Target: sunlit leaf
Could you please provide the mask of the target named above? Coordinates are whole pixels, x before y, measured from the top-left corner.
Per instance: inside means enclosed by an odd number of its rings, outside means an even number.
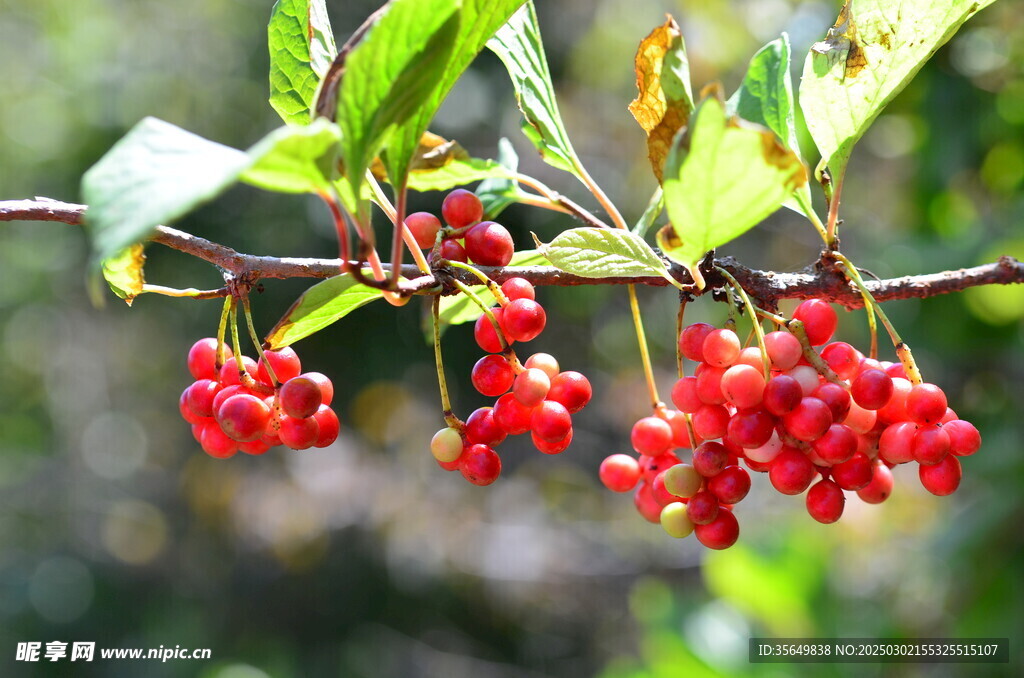
[[[727,113],[769,128],[777,135],[781,142],[799,157],[800,151],[795,129],[794,100],[790,72],[790,45],[788,35],[783,33],[781,37],[766,44],[752,58],[740,87],[726,103]],[[797,190],[806,204],[811,205],[810,185],[804,182]],[[783,205],[803,214],[796,199],[791,197]]]
[[[694,106],[689,73],[688,60],[681,31],[675,20],[669,17],[665,24],[656,28],[641,42],[635,57],[635,67],[638,96],[629,106],[630,112],[647,134],[648,156],[656,177],[662,182],[664,164],[670,150],[673,138],[680,129],[686,126]]]
[[[142,244],[135,244],[126,248],[116,255],[107,259],[102,262],[102,274],[113,292],[131,306],[135,297],[142,293],[145,282],[143,272],[145,257]]]
[[[820,172],[826,165],[835,181],[841,180],[854,145],[881,111],[906,85],[940,46],[947,42],[961,25],[995,0],[900,0],[850,0],[843,8],[836,22],[824,40],[813,45],[805,62],[800,90],[800,102],[808,128],[821,154]]]
[[[418,191],[445,190],[489,178],[506,178],[513,175],[498,162],[471,157],[467,151],[455,141],[427,132],[423,136],[409,166],[408,188]],[[378,179],[387,181],[387,174],[383,163],[378,160],[371,165],[371,170]]]
[[[240,176],[241,180],[266,190],[290,193],[317,192],[329,187],[337,156],[340,133],[338,126],[321,118],[306,126],[289,126],[280,128],[270,133],[247,152],[252,163]]]
[[[391,0],[359,42],[351,49],[344,61],[344,73],[337,91],[337,120],[343,132],[342,151],[346,176],[354,193],[358,194],[368,167],[393,134],[419,115],[423,107],[432,97],[449,61],[459,28],[460,18],[458,0]],[[405,172],[392,166],[389,171],[396,176]],[[420,138],[422,129],[414,138]]]
[[[524,134],[540,152],[543,159],[551,165],[579,176],[579,162],[563,124],[556,100],[533,3],[529,0],[495,35],[488,43],[488,47],[502,60],[511,78],[519,107],[525,118],[523,125]]]
[[[722,102],[712,94],[705,99],[695,114],[688,133],[679,135],[665,168],[664,197],[672,228],[663,230],[658,244],[667,256],[692,269],[707,251],[729,242],[754,226],[780,207],[783,201],[807,180],[805,168],[798,157],[779,142],[771,130],[735,119],[728,119]],[[689,152],[683,149],[688,138]]]
[[[90,229],[96,261],[101,261],[148,237],[156,225],[172,221],[225,190],[251,162],[246,153],[202,138],[166,122],[153,118],[145,118],[120,140],[82,177],[82,195],[89,208],[84,218]]]
[[[273,350],[282,348],[321,330],[359,308],[383,296],[382,291],[356,282],[349,274],[342,274],[318,283],[304,292],[269,333],[265,340]]]
[[[660,276],[670,281],[674,281],[666,270],[665,264],[645,241],[639,236],[626,230],[586,227],[566,230],[549,243],[539,246],[540,251],[556,268],[576,275],[593,278],[616,277]]]
[[[310,113],[320,80],[326,73],[337,52],[324,0],[278,0],[273,7],[268,28],[268,44],[270,56],[270,104],[286,123],[305,124],[310,121]]]

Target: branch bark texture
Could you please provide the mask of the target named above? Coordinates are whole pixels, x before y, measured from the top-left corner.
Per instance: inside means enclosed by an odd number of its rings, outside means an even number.
[[[293,258],[244,254],[224,245],[166,226],[159,226],[150,240],[214,264],[235,277],[260,278],[325,278],[340,274],[341,261],[337,259]],[[771,306],[780,300],[819,298],[851,308],[863,307],[863,301],[859,292],[841,273],[830,266],[827,258],[800,272],[777,272],[752,269],[729,257],[714,259],[713,264],[728,270],[752,297]],[[932,297],[982,285],[1024,283],[1024,264],[1009,256],[1003,256],[998,261],[975,267],[914,276],[868,281],[867,286],[878,301]],[[549,266],[509,267],[479,266],[480,270],[499,283],[511,277],[522,277],[537,285],[641,284],[651,286],[665,286],[669,283],[660,276],[587,278],[571,274]],[[33,200],[0,201],[0,221],[52,221],[81,226],[87,206],[39,198]],[[480,283],[469,272],[448,267],[429,275],[422,275],[414,265],[402,266],[402,274],[410,279],[412,288],[423,293],[437,293],[449,289],[444,280],[453,278],[470,285]],[[685,268],[666,262],[666,268],[673,277],[686,285],[693,285]],[[710,267],[705,274],[709,289],[725,285],[726,281]]]

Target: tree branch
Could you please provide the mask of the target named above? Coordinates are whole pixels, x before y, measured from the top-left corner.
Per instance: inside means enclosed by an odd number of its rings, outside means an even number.
[[[714,259],[705,276],[709,290],[727,283],[712,267],[720,266],[730,273],[750,295],[769,305],[783,299],[824,299],[851,308],[863,307],[862,295],[840,272],[820,263],[801,272],[789,273],[756,270],[744,266],[731,257]],[[340,274],[341,263],[339,259],[285,258],[244,254],[226,246],[165,226],[159,226],[150,240],[202,259],[238,277],[285,279],[298,277],[325,278]],[[932,297],[982,285],[1024,283],[1024,264],[1009,256],[1003,256],[997,262],[964,269],[866,282],[867,286],[877,301]],[[481,271],[499,283],[512,277],[522,277],[537,285],[569,286],[603,284],[641,284],[651,286],[665,286],[670,284],[660,276],[641,277],[585,278],[549,266],[501,267],[479,266]],[[86,206],[38,198],[34,200],[0,201],[0,221],[53,221],[76,225],[82,224]],[[452,278],[469,285],[480,284],[469,272],[453,268],[446,269],[440,274],[422,275],[415,265],[402,265],[402,274],[409,279],[404,288],[417,293],[436,293],[450,290],[444,280]],[[688,273],[681,265],[665,264],[669,273],[696,294]]]

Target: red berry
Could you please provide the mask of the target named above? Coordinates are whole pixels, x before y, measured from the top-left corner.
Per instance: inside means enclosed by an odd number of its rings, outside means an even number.
[[[938,423],[945,414],[947,407],[947,400],[943,390],[932,384],[922,383],[913,386],[907,397],[906,404],[907,413],[910,419],[921,425]]]
[[[323,374],[318,372],[309,372],[299,375],[312,380],[319,386],[321,393],[321,401],[323,405],[331,405],[334,394],[334,388],[333,383],[330,378]]]
[[[525,433],[530,430],[533,408],[527,407],[518,401],[511,392],[500,397],[495,404],[493,414],[494,421],[507,433],[514,435]]]
[[[638,461],[634,458],[625,454],[613,454],[605,459],[601,464],[599,470],[599,477],[602,483],[609,489],[615,492],[628,492],[635,487],[640,477],[641,473]]]
[[[744,449],[754,449],[759,448],[768,443],[774,433],[776,422],[774,418],[762,410],[754,410],[743,412],[738,412],[731,417],[728,423],[726,435],[727,440]]]
[[[531,439],[537,449],[544,454],[552,455],[561,453],[571,444],[573,437],[573,430],[570,428],[567,434],[561,440],[552,442],[539,438],[536,432],[531,432]]]
[[[832,424],[824,435],[813,443],[813,448],[821,459],[831,465],[841,464],[852,458],[857,449],[857,436],[850,428],[842,424]]]
[[[895,465],[910,462],[913,458],[913,444],[917,431],[917,426],[911,422],[900,422],[887,426],[880,436],[878,443],[879,457],[884,461]]]
[[[946,496],[955,492],[959,486],[962,475],[962,469],[959,459],[953,455],[948,455],[935,465],[920,465],[919,470],[919,478],[925,489],[936,496]]]
[[[223,459],[233,456],[238,451],[238,443],[227,436],[216,422],[212,419],[201,425],[200,439],[199,441],[204,451],[212,457]]]
[[[812,518],[821,523],[828,524],[836,522],[841,516],[845,505],[845,497],[841,488],[834,482],[830,480],[822,480],[811,487],[806,498],[806,507]]]
[[[892,474],[890,470],[885,464],[876,462],[873,466],[872,473],[872,479],[868,485],[857,491],[858,497],[866,503],[873,504],[879,504],[886,500],[891,494],[894,482]]]
[[[706,478],[717,476],[730,462],[730,456],[728,450],[720,443],[713,441],[707,441],[698,445],[693,454],[693,467],[700,475]]]
[[[860,363],[863,357],[857,349],[845,342],[833,342],[823,347],[820,354],[822,358],[840,378],[847,380],[855,377],[860,370]]]
[[[659,523],[661,511],[663,507],[657,502],[653,495],[650,485],[646,482],[640,482],[634,494],[634,505],[643,518],[652,523]]]
[[[670,425],[661,418],[650,416],[638,420],[631,429],[631,440],[633,447],[639,454],[649,456],[658,456],[669,450],[672,445],[673,433]]]
[[[703,490],[698,492],[690,498],[687,505],[688,515],[691,521],[696,525],[705,525],[711,523],[717,516],[720,507],[719,500],[709,491]]]
[[[850,491],[857,491],[867,486],[872,481],[873,464],[870,458],[862,452],[856,452],[850,459],[832,467],[832,478],[842,489]]]
[[[475,388],[482,394],[486,396],[494,397],[504,394],[512,387],[514,379],[514,372],[507,359],[500,355],[494,354],[482,357],[474,366],[471,375],[471,380]]]
[[[237,363],[237,357],[233,357],[226,360],[219,374],[219,379],[222,385],[227,386],[240,384],[240,378]],[[243,356],[241,360],[246,373],[251,377],[256,378],[257,368],[256,362],[251,358],[247,356]]]
[[[279,392],[279,400],[281,408],[288,415],[297,418],[306,418],[315,414],[322,402],[322,392],[318,384],[311,379],[301,376],[296,376],[283,383]]]
[[[737,541],[739,534],[739,527],[738,522],[729,508],[720,507],[716,517],[711,523],[704,525],[695,525],[694,532],[700,542],[706,547],[717,550],[729,548]]]
[[[479,198],[470,191],[463,189],[455,189],[446,196],[442,204],[442,215],[448,225],[454,228],[461,228],[480,221],[483,216],[483,206]]]
[[[207,379],[202,379],[195,382],[188,388],[187,395],[187,403],[189,408],[196,416],[203,417],[210,417],[214,415],[213,404],[216,396],[222,388],[221,383]]]
[[[764,407],[768,412],[776,416],[782,416],[796,409],[803,397],[803,392],[799,382],[792,377],[785,375],[779,375],[770,379],[764,389],[762,400]]]
[[[443,239],[439,254],[441,258],[451,261],[457,261],[463,263],[468,263],[467,253],[461,244],[455,239]]]
[[[697,388],[697,378],[693,376],[688,376],[678,380],[673,387],[671,395],[671,400],[680,411],[690,414],[695,413],[703,404],[698,395]]]
[[[722,404],[726,402],[726,398],[721,386],[721,380],[724,375],[725,369],[702,364],[703,368],[696,374],[697,384],[697,394],[701,401],[706,404]]]
[[[545,353],[537,353],[530,356],[523,365],[527,368],[535,368],[540,369],[546,373],[553,381],[559,373],[560,369],[557,360],[549,354]]]
[[[799,340],[788,331],[774,331],[765,335],[765,347],[773,368],[778,370],[785,371],[795,367],[802,357],[803,353]]]
[[[488,353],[498,353],[503,349],[493,324],[487,314],[482,314],[477,320],[474,327],[474,337],[479,347]],[[507,344],[511,345],[515,341],[510,335],[504,321],[504,309],[496,307],[491,309],[493,315],[502,331]]]
[[[805,454],[792,448],[784,448],[771,464],[769,472],[769,479],[773,487],[782,494],[791,495],[799,494],[806,490],[816,475],[815,467]]]
[[[495,222],[486,221],[473,226],[465,235],[465,251],[470,260],[478,264],[488,266],[506,266],[511,260],[514,253],[514,244],[511,235],[505,227]]]
[[[703,344],[707,335],[716,329],[711,325],[706,323],[695,323],[685,328],[680,336],[679,343],[680,349],[684,356],[695,362],[701,362],[704,360],[703,355]]]
[[[766,384],[761,368],[756,368],[746,365],[738,364],[730,367],[724,372],[721,381],[721,389],[727,400],[739,409],[747,409],[755,407],[761,404],[763,394]]]
[[[950,439],[950,453],[959,456],[968,456],[974,454],[981,447],[981,436],[977,428],[969,422],[958,419],[954,419],[942,425]]]
[[[547,399],[559,402],[565,406],[570,413],[576,413],[583,409],[589,402],[592,396],[592,388],[588,379],[581,373],[574,371],[566,371],[557,374],[551,381],[551,386],[547,394]]]
[[[254,456],[258,456],[267,452],[271,447],[271,445],[261,439],[248,442],[238,442],[238,448],[240,452]]]
[[[501,290],[510,301],[518,299],[524,299],[535,300],[535,288],[529,281],[524,278],[518,277],[512,277],[505,281],[501,286]]]
[[[723,405],[703,405],[691,418],[695,434],[701,438],[706,440],[720,438],[726,434],[730,418],[728,410]]]
[[[892,394],[885,406],[878,410],[878,420],[885,423],[893,423],[906,420],[909,418],[906,407],[907,399],[912,388],[912,386],[908,380],[899,378],[893,378],[892,383],[893,389]]]
[[[340,433],[340,421],[335,411],[325,404],[321,404],[313,417],[317,423],[319,432],[313,447],[320,448],[324,448],[334,443],[337,439]]]
[[[518,299],[508,304],[504,309],[503,324],[508,335],[517,341],[527,342],[537,337],[544,329],[546,322],[546,314],[542,306],[536,301],[529,299]]]
[[[434,215],[427,212],[416,212],[408,215],[405,219],[405,223],[412,234],[418,246],[422,249],[431,249],[435,243],[437,234],[441,227],[441,221]]]
[[[680,497],[674,495],[668,491],[665,485],[665,477],[668,470],[665,470],[657,475],[650,484],[652,493],[657,503],[663,507],[676,502],[680,502]]]
[[[204,338],[197,341],[189,350],[187,361],[189,371],[196,380],[203,379],[216,379],[218,373],[216,367],[217,340],[213,338]],[[225,360],[233,355],[231,349],[225,345]]]
[[[470,444],[482,444],[495,447],[505,440],[507,434],[494,420],[493,409],[489,407],[483,407],[474,411],[466,420],[466,437]]]
[[[641,455],[638,461],[641,469],[643,479],[649,483],[661,472],[671,467],[680,463],[680,461],[676,455],[670,452],[654,456]]]
[[[296,418],[283,414],[279,419],[277,433],[284,445],[292,449],[299,450],[308,449],[316,443],[319,436],[319,424],[315,417],[303,418]]]
[[[513,395],[524,405],[531,408],[541,403],[548,395],[551,385],[551,380],[542,370],[535,368],[528,368],[515,377],[513,385]]]
[[[260,439],[264,433],[271,415],[270,409],[264,401],[256,396],[244,394],[238,394],[227,398],[217,410],[216,419],[224,433],[233,440],[241,442],[252,442]]]
[[[571,417],[567,409],[558,402],[547,400],[534,408],[531,419],[531,428],[534,434],[542,440],[553,443],[561,441],[571,432]]]
[[[223,402],[234,395],[248,394],[249,395],[255,395],[243,386],[239,384],[228,386],[223,388],[218,392],[213,401],[213,412],[216,414]]]
[[[733,465],[725,467],[721,472],[709,479],[707,486],[709,491],[716,496],[721,503],[730,504],[736,504],[746,497],[751,487],[751,481],[749,473],[739,466]]]
[[[851,385],[851,394],[854,401],[863,408],[870,410],[879,410],[886,406],[893,394],[893,381],[891,377],[881,370],[869,369],[861,372],[853,381]]]
[[[801,303],[794,311],[793,318],[802,322],[809,342],[812,346],[820,346],[829,341],[835,332],[838,322],[837,316],[831,305],[821,300],[811,299]]]
[[[702,348],[702,354],[705,362],[716,367],[729,367],[735,362],[739,355],[741,349],[741,345],[738,337],[734,331],[727,329],[715,329],[706,335]]]
[[[179,398],[179,411],[182,417],[190,424],[198,424],[203,422],[208,417],[204,417],[194,412],[188,404],[188,395],[191,388],[191,385],[184,390]]]
[[[487,445],[475,444],[468,447],[460,459],[459,467],[464,478],[474,485],[483,486],[489,485],[495,481],[501,472],[501,460],[495,451]]]
[[[912,446],[913,458],[922,465],[932,465],[941,462],[948,454],[950,447],[950,438],[944,429],[936,425],[921,426],[914,436]]]
[[[260,359],[257,375],[257,380],[266,385],[272,385],[271,380],[264,361],[268,362],[273,369],[278,382],[282,384],[300,375],[301,371],[301,362],[295,350],[290,347],[286,347],[276,351],[264,351],[264,358]]]
[[[794,437],[802,441],[811,442],[823,436],[832,424],[832,415],[828,405],[816,398],[808,396],[802,399],[797,407],[783,417],[783,423],[787,431]]]
[[[843,387],[831,382],[825,382],[817,387],[817,388],[811,395],[821,400],[827,404],[832,414],[834,423],[843,423],[849,412],[852,401],[849,392]]]

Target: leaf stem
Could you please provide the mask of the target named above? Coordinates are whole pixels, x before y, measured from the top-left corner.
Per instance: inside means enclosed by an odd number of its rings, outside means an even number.
[[[421,273],[428,274],[432,271],[429,265],[410,230],[403,220],[402,229],[402,236],[413,258]],[[367,178],[376,202],[393,224],[397,224],[397,210],[391,203],[372,174],[368,174]]]
[[[829,245],[829,237],[825,227],[822,223],[814,210],[812,205],[807,198],[808,196],[800,191],[795,191],[794,196],[798,204],[804,212],[805,216],[816,229],[826,245]]]
[[[435,356],[435,363],[441,397],[444,418],[447,425],[459,431],[460,433],[464,431],[465,425],[454,413],[452,407],[448,391],[444,369],[441,348],[439,311],[440,307],[440,296],[435,296],[432,301],[433,340]]]
[[[201,290],[194,288],[190,288],[180,289],[145,283],[142,288],[141,293],[153,293],[168,297],[201,299],[216,298],[227,296],[229,293],[226,288],[221,288],[214,290]]]
[[[826,235],[826,246],[830,249],[835,249],[837,234],[838,211],[843,185],[844,176],[840,176],[835,180],[833,191],[829,205]]]

